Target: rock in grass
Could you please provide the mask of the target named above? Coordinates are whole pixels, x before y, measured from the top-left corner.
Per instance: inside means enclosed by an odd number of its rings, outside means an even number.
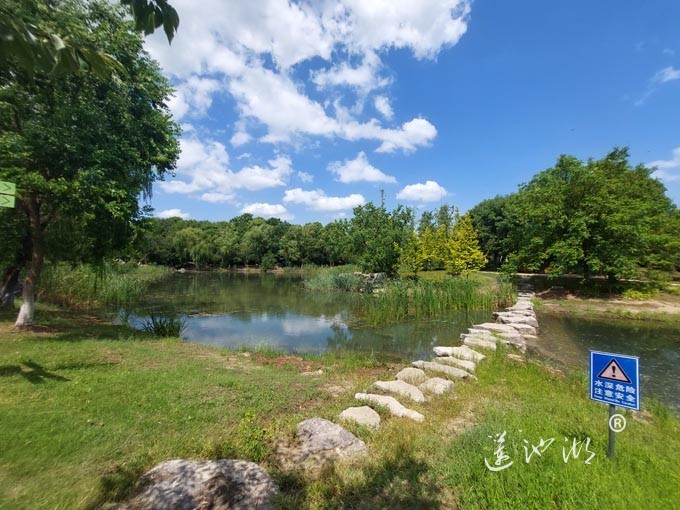
[[[215,510],[233,510],[272,509],[271,498],[279,491],[267,472],[255,463],[241,460],[194,461],[177,459],[161,463],[143,475],[138,484],[140,488],[136,496],[127,502],[114,507],[120,510],[191,510],[201,508],[209,508]]]
[[[379,414],[369,406],[362,406],[360,407],[351,407],[341,412],[339,416],[341,420],[351,421],[361,425],[373,428],[378,428],[380,425],[381,419]]]
[[[411,363],[414,367],[439,373],[442,373],[450,377],[463,379],[476,377],[474,376],[464,370],[454,367],[437,363],[419,360]]]
[[[417,385],[423,382],[428,378],[424,371],[416,368],[410,367],[406,367],[396,374],[395,378],[398,380],[401,380],[410,384]]]
[[[396,380],[392,381],[378,381],[373,384],[374,387],[382,391],[393,393],[397,394],[397,395],[409,398],[414,401],[419,402],[425,402],[425,398],[422,392],[415,386],[401,380]]]
[[[355,399],[386,408],[392,415],[399,417],[406,417],[414,420],[420,422],[424,421],[424,416],[416,411],[407,408],[394,398],[390,396],[362,393],[355,394]]]
[[[475,363],[471,361],[467,360],[463,360],[452,356],[446,356],[442,357],[437,357],[432,360],[434,362],[457,367],[465,370],[469,372],[474,372],[476,367]]]
[[[454,386],[454,382],[439,377],[435,377],[427,380],[420,385],[420,389],[426,392],[435,394],[440,395],[453,390]]]
[[[308,457],[320,457],[326,460],[332,460],[336,458],[349,458],[367,451],[366,444],[344,428],[327,420],[318,417],[314,417],[300,422],[297,427],[297,432],[299,459],[304,462]]]

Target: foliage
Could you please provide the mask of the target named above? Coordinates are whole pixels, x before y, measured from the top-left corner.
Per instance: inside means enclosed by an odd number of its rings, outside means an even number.
[[[513,226],[507,213],[506,208],[510,196],[497,196],[491,199],[484,200],[468,211],[472,222],[477,232],[481,251],[486,254],[488,261],[488,267],[492,269],[499,269],[506,260],[510,250],[509,241]]]
[[[134,264],[121,264],[105,262],[98,265],[84,264],[73,266],[66,263],[53,263],[47,264],[44,270],[39,297],[45,301],[78,309],[85,308],[91,308],[102,305],[121,305],[129,303],[139,298],[148,288],[152,284],[168,276],[171,272],[167,268],[149,265],[141,266]]]
[[[172,337],[173,338],[180,338],[186,327],[186,318],[172,314],[161,314],[151,313],[148,319],[142,324],[142,329],[148,333],[152,334],[157,337],[164,338]]]
[[[381,272],[391,275],[396,274],[399,262],[399,247],[407,243],[413,229],[413,213],[411,209],[399,206],[389,213],[383,203],[379,207],[371,203],[355,207],[350,229],[350,234],[358,263],[365,272]]]
[[[79,41],[67,27],[42,23],[31,16],[19,15],[12,8],[4,6],[0,9],[0,64],[10,63],[19,67],[26,73],[42,72],[57,75],[88,71],[105,78],[116,72],[120,77],[126,74],[125,66],[115,57],[90,42]],[[165,0],[121,0],[121,4],[128,6],[135,20],[137,30],[142,31],[147,35],[162,26],[170,43],[179,25],[179,18],[175,9]],[[45,3],[39,7],[43,12],[47,9],[60,9],[60,3],[53,5]]]
[[[628,163],[628,149],[615,149],[601,160],[589,160],[585,163],[571,156],[561,156],[555,166],[538,174],[516,194],[508,198],[507,212],[513,225],[510,234],[511,258],[515,267],[558,274],[577,272],[587,277],[594,274],[607,275],[611,280],[636,277],[642,267],[670,270],[680,264],[680,222],[676,205],[666,196],[663,184],[651,176],[652,170],[641,165],[633,167]]]
[[[332,291],[337,290],[351,292],[358,292],[364,290],[365,286],[364,279],[360,276],[354,274],[355,266],[340,266],[338,267],[321,269],[307,275],[304,280],[304,285],[306,289],[316,291]]]
[[[29,263],[24,284],[24,299],[17,325],[31,324],[32,299],[42,268],[44,258],[78,261],[98,259],[124,248],[136,232],[134,221],[144,212],[138,202],[139,195],[149,195],[154,181],[173,169],[179,150],[176,138],[180,128],[172,121],[166,103],[172,88],[143,49],[141,37],[133,30],[122,9],[103,2],[82,3],[63,0],[56,2],[10,0],[8,9],[17,17],[41,26],[67,31],[75,43],[90,44],[114,56],[126,69],[125,75],[104,79],[92,73],[49,76],[41,72],[29,73],[10,62],[0,69],[0,179],[17,183],[19,209],[24,216],[22,230],[26,232],[24,261]]]
[[[485,265],[486,259],[479,248],[479,244],[476,232],[473,226],[469,215],[467,214],[457,219],[455,224],[452,228],[448,239],[445,245],[447,249],[445,263],[448,272],[453,275],[466,275],[472,272],[477,271]]]
[[[406,271],[415,277],[423,267],[426,259],[421,240],[417,233],[414,231],[411,235],[410,239],[408,239],[404,246],[396,245],[399,249],[399,261],[401,269]]]

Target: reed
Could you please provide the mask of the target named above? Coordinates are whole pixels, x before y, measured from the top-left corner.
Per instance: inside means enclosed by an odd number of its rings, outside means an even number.
[[[100,265],[83,264],[74,266],[64,263],[54,263],[46,265],[41,276],[39,296],[44,301],[76,309],[87,309],[102,305],[122,305],[138,299],[148,288],[151,284],[164,278],[171,273],[170,269],[159,266],[127,264],[119,264],[107,262]]]
[[[355,266],[346,265],[342,266],[323,268],[308,271],[305,275],[304,282],[305,289],[319,291],[336,291],[357,292],[361,291],[364,284],[364,279],[353,273],[359,269]]]
[[[146,320],[142,326],[143,330],[158,337],[164,338],[168,337],[179,338],[186,328],[186,318],[176,315],[162,315],[151,313],[149,319]]]
[[[498,282],[494,285],[485,285],[478,281],[464,278],[448,278],[441,281],[433,281],[423,280],[415,281],[395,280],[386,285],[382,291],[376,294],[365,296],[359,308],[359,313],[366,322],[372,325],[376,325],[403,320],[409,318],[422,318],[441,317],[453,312],[466,311],[492,311],[512,304],[516,294],[514,287],[510,283]]]

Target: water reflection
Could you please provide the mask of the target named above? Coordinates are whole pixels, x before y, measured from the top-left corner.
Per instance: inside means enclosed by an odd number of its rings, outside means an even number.
[[[187,316],[187,325],[183,336],[189,341],[230,348],[265,346],[290,352],[318,352],[343,349],[377,353],[413,359],[431,355],[432,346],[442,342],[455,343],[461,333],[474,323],[488,320],[489,312],[455,313],[443,320],[416,320],[376,328],[362,325],[355,314],[355,299],[349,293],[315,293],[303,290],[299,277],[287,275],[252,275],[233,273],[213,273],[209,274],[177,275],[151,289],[143,301],[132,307],[129,322],[138,327],[150,312],[172,311]]]
[[[541,328],[539,347],[545,354],[569,366],[588,369],[589,357],[588,350],[595,350],[639,356],[643,399],[645,395],[652,395],[670,405],[676,412],[680,413],[680,378],[677,373],[680,362],[680,331],[675,327],[655,322],[555,317],[548,314],[539,314],[538,318]]]

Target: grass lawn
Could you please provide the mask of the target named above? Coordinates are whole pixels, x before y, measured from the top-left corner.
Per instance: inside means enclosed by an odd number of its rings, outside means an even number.
[[[168,339],[158,340],[133,331],[55,309],[41,309],[38,317],[42,326],[32,333],[14,332],[11,316],[0,316],[0,509],[65,509],[94,508],[124,496],[137,476],[157,463],[172,458],[242,458],[262,463],[279,482],[282,492],[277,504],[282,508],[372,508],[567,509],[676,508],[680,497],[680,421],[662,406],[646,398],[646,411],[635,416],[625,411],[629,425],[617,438],[617,458],[607,460],[607,406],[588,401],[584,373],[560,374],[534,359],[510,360],[500,351],[478,366],[478,381],[457,384],[454,393],[411,407],[426,415],[425,424],[386,416],[379,432],[347,426],[368,444],[371,455],[352,464],[339,464],[315,478],[280,471],[272,453],[277,440],[291,438],[296,422],[316,415],[333,420],[342,409],[353,404],[353,394],[378,379],[392,379],[399,367],[371,358],[348,354],[297,358],[273,353],[247,353],[228,351]],[[495,444],[487,437],[506,431],[506,452],[515,463],[505,471],[491,472],[484,465],[485,456],[493,464]],[[591,439],[590,448],[596,455],[588,465],[586,451],[564,463],[561,449],[573,440]],[[543,454],[526,463],[523,438],[534,444],[551,438],[555,441]],[[301,375],[322,368],[321,375]]]

